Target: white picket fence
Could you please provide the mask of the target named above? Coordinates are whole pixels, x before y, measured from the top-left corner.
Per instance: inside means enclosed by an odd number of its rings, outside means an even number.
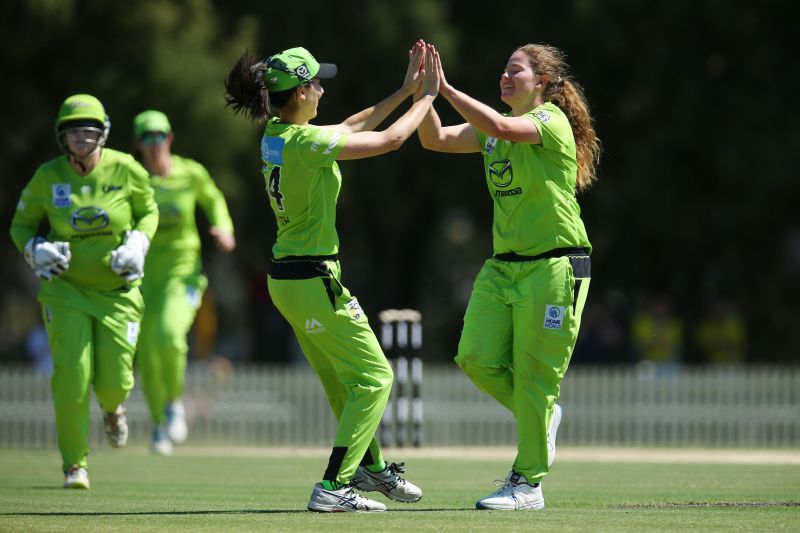
[[[567,374],[559,401],[565,412],[559,435],[560,445],[615,445],[789,448],[800,446],[800,367],[705,369],[687,369],[665,373],[630,367],[610,368],[573,367]],[[189,367],[185,400],[190,427],[191,445],[302,446],[329,446],[336,425],[315,374],[306,366],[261,366],[223,367],[194,364]],[[424,401],[423,446],[511,445],[516,442],[514,419],[510,413],[476,389],[458,369],[450,365],[426,366],[421,396]],[[0,368],[0,448],[54,448],[56,441],[48,377],[35,375],[28,368]],[[130,444],[146,445],[151,429],[142,391],[137,386],[126,404],[131,431]],[[105,446],[99,409],[93,401],[90,441],[93,448]]]

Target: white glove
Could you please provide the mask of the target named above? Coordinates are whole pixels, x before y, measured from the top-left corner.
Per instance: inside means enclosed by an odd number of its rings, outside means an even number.
[[[150,242],[148,238],[143,232],[137,230],[127,231],[124,239],[123,244],[111,253],[110,261],[110,265],[113,271],[121,276],[129,282],[142,278],[144,274],[143,270],[144,266],[145,256],[149,248]]]
[[[58,277],[68,269],[71,258],[69,243],[60,241],[54,242],[49,242],[44,237],[38,236],[28,241],[24,249],[24,256],[26,261],[32,268],[37,276],[48,281],[52,280],[53,277]]]

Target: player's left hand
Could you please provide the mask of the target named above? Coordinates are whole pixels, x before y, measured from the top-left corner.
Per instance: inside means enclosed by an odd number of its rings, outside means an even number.
[[[403,84],[401,90],[410,95],[414,94],[417,90],[421,81],[421,72],[426,51],[426,46],[424,41],[420,38],[412,47],[408,52],[409,58],[409,62]]]
[[[132,230],[127,232],[122,245],[111,253],[110,265],[113,271],[121,276],[129,282],[142,278],[144,274],[144,267],[145,257],[149,248],[150,243],[149,239],[143,232],[136,230]]]

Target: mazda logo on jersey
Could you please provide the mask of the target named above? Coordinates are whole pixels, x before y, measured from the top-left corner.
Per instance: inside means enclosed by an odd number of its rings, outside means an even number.
[[[504,188],[509,186],[513,180],[513,172],[510,160],[504,159],[505,160],[500,160],[490,163],[488,168],[490,181],[497,187]]]
[[[109,217],[105,210],[98,207],[90,206],[76,210],[72,215],[70,221],[71,225],[76,231],[83,232],[96,231],[105,228],[109,222]]]

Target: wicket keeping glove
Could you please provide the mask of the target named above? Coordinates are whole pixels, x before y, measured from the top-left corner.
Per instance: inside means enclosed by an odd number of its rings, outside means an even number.
[[[149,248],[150,242],[148,238],[143,232],[137,230],[127,231],[122,244],[115,250],[111,252],[110,265],[113,271],[121,276],[129,282],[142,278],[144,274],[144,268],[145,256]]]
[[[34,271],[36,275],[42,279],[49,281],[61,275],[68,269],[71,258],[71,255],[69,243],[60,241],[50,242],[42,236],[38,236],[29,240],[24,249],[24,256],[26,261]]]

